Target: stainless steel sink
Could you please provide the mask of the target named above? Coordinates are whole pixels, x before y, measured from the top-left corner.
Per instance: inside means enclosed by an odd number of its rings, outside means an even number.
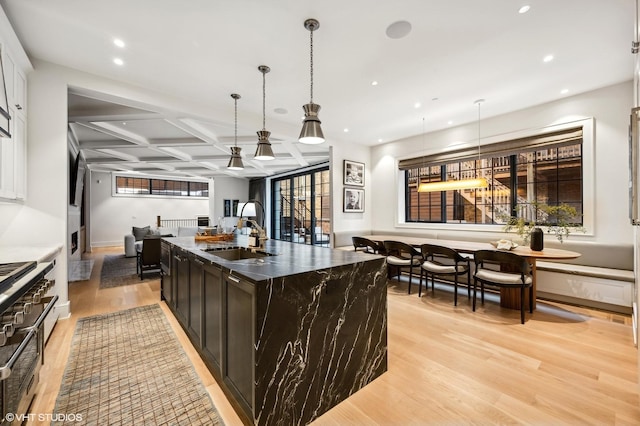
[[[273,256],[273,254],[262,251],[253,251],[250,249],[240,247],[238,248],[210,250],[206,250],[209,254],[223,258],[227,260],[233,261],[247,259],[261,258],[269,256]]]

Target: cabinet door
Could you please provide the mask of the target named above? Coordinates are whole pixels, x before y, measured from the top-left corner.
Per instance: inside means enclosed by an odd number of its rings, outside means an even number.
[[[161,248],[162,255],[161,256],[161,264],[163,269],[163,273],[161,277],[161,298],[172,308],[174,308],[174,278],[171,272],[174,267],[173,263],[175,262],[170,245],[163,241]]]
[[[222,275],[221,268],[216,265],[205,265],[203,270],[204,294],[203,348],[205,355],[217,370],[219,375],[221,372],[222,346],[222,308],[223,296]]]
[[[14,122],[13,129],[12,138],[14,146],[14,184],[15,198],[21,200],[26,200],[26,170],[27,166],[26,161],[27,156],[26,149],[26,129],[24,117],[20,114],[16,114],[12,117]]]
[[[224,283],[224,290],[226,310],[224,341],[225,352],[223,374],[225,381],[238,396],[240,401],[245,405],[245,410],[252,412],[254,406],[253,393],[254,357],[255,289],[254,285],[231,275],[226,275]]]
[[[15,158],[14,125],[14,121],[10,120],[10,131],[12,134],[12,138],[4,138],[0,137],[0,197],[8,199],[16,199],[15,184]],[[10,107],[9,111],[13,118],[14,109]]]
[[[194,339],[201,348],[202,344],[201,339],[202,333],[202,322],[203,300],[202,294],[203,282],[203,262],[196,258],[190,258],[189,263],[189,329]]]
[[[188,327],[189,311],[189,261],[185,253],[180,249],[176,254],[176,273],[175,271],[176,279],[176,315],[186,329]]]

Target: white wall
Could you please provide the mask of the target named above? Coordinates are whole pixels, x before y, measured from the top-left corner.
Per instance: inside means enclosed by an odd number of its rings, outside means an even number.
[[[248,201],[249,187],[249,180],[242,178],[232,178],[218,177],[214,179],[213,188],[213,196],[210,196],[211,202],[211,208],[213,225],[217,225],[218,218],[224,216],[224,199],[239,200],[239,202],[244,202]],[[232,215],[235,216],[236,212],[232,212]]]
[[[198,199],[120,196],[113,196],[113,181],[111,173],[97,172],[91,172],[88,176],[89,182],[84,183],[90,189],[89,206],[91,219],[90,224],[90,246],[95,247],[122,245],[125,234],[131,233],[132,226],[142,227],[147,225],[155,226],[158,214],[165,219],[184,219],[195,218],[200,215],[209,215],[209,199]]]
[[[482,141],[499,139],[503,135],[529,131],[574,120],[593,119],[594,129],[593,174],[585,167],[585,223],[590,223],[587,234],[572,234],[569,238],[577,240],[627,244],[633,244],[633,231],[628,218],[628,136],[629,112],[632,105],[633,89],[631,81],[520,111],[482,120]],[[452,226],[448,224],[401,224],[398,203],[401,183],[397,167],[397,159],[413,157],[420,154],[443,151],[451,142],[460,141],[477,145],[477,122],[466,125],[398,141],[374,147],[371,152],[371,184],[376,191],[369,191],[375,213],[372,218],[372,230],[391,232],[416,230],[434,232],[486,232],[501,233],[501,227],[497,225],[470,227]],[[484,114],[490,113],[490,99],[483,106]],[[586,185],[588,180],[592,180],[592,185]]]
[[[368,146],[353,144],[346,145],[342,144],[333,144],[331,147],[331,168],[332,190],[333,232],[354,231],[369,231],[372,227],[372,219],[377,212],[374,212],[372,174],[370,151]],[[360,162],[365,164],[364,209],[364,213],[345,213],[343,210],[343,191],[345,187],[343,183],[344,164],[344,160]]]

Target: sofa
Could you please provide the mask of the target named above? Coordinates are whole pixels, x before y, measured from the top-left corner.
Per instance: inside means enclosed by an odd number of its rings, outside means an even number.
[[[124,240],[125,257],[135,257],[138,249],[142,244],[142,240],[147,237],[191,237],[196,235],[200,232],[204,232],[204,229],[196,226],[181,226],[172,228],[166,227],[150,227],[152,226],[139,227],[133,226],[130,234],[125,235]]]

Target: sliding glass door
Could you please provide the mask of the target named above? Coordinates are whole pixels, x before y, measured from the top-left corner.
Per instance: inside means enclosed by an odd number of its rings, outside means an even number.
[[[297,243],[330,247],[331,230],[330,213],[330,176],[328,167],[321,169],[272,181],[272,217],[276,220],[272,221],[272,238]]]

